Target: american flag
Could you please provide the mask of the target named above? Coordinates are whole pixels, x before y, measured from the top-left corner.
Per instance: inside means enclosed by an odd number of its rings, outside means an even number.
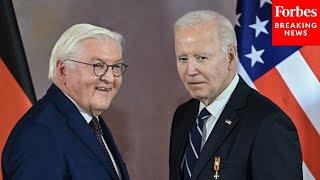
[[[288,114],[295,124],[298,131],[304,161],[303,163],[304,179],[309,180],[320,179],[320,85],[319,81],[320,75],[320,46],[305,46],[301,47],[293,46],[272,46],[272,21],[271,23],[272,4],[271,0],[238,0],[236,12],[235,30],[237,35],[239,58],[240,62],[238,67],[238,71],[246,81],[246,82],[273,101]]]

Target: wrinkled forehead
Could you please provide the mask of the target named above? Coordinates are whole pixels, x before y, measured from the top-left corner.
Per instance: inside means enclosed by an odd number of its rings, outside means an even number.
[[[83,39],[76,43],[74,47],[76,47],[83,46],[83,45],[88,43],[91,42],[95,42],[103,44],[109,44],[110,46],[114,46],[114,47],[122,49],[121,48],[121,42],[119,42],[115,39],[107,36],[104,36],[100,37],[92,37]]]
[[[174,34],[179,33],[177,32],[188,30],[186,29],[197,31],[201,31],[201,30],[209,32],[214,33],[217,31],[218,26],[216,22],[212,21],[204,21],[193,24],[186,24],[175,27],[174,32]]]
[[[180,27],[176,30],[175,35],[175,45],[177,49],[177,46],[182,47],[193,46],[197,47],[198,46],[210,45],[211,46],[219,46],[220,44],[216,29],[211,25],[205,24],[201,25],[191,26],[186,26]]]
[[[122,59],[122,50],[120,45],[116,40],[109,38],[98,38],[100,39],[94,38],[90,38],[81,41],[75,46],[74,51],[75,56],[78,57],[90,58],[90,59],[94,57],[96,59],[98,58],[102,60],[106,59],[107,60],[118,60]]]
[[[108,46],[108,47],[120,50],[120,51],[122,55],[122,49],[121,42],[119,42],[115,39],[105,36],[101,37],[92,37],[83,39],[79,41],[72,47],[73,51],[84,51],[88,49],[92,49],[93,45],[99,44],[104,46]]]
[[[215,24],[213,23],[200,23],[202,24],[192,25],[187,25],[178,27],[175,31],[175,40],[186,39],[191,38],[189,37],[198,38],[202,38],[212,40],[218,39],[217,28]]]
[[[102,47],[100,46],[106,47],[110,47],[107,49],[116,49],[120,51],[122,54],[121,44],[116,40],[108,37],[104,37],[102,38],[90,38],[84,39],[80,41],[76,44],[75,43],[74,49],[79,50],[84,50],[88,49],[92,50],[98,47]]]

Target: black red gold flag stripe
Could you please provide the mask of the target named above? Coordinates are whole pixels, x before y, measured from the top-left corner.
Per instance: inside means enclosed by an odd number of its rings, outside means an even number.
[[[0,151],[2,155],[3,147],[9,134],[16,123],[21,117],[31,106],[34,101],[35,103],[35,95],[31,79],[21,38],[12,3],[10,0],[1,0],[0,3]],[[0,180],[3,178],[0,172]]]

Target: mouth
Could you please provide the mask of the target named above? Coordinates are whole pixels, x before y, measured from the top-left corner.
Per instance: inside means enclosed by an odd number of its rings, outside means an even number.
[[[113,88],[103,87],[95,87],[96,90],[104,92],[110,92],[112,89]]]
[[[204,82],[187,82],[187,86],[192,90],[197,90],[202,89],[204,84],[206,83]]]
[[[206,83],[204,82],[187,82],[188,85],[200,85]]]

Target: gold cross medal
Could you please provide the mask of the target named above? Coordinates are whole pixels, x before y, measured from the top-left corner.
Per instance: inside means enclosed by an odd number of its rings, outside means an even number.
[[[220,168],[221,160],[221,158],[219,157],[215,157],[214,160],[213,168],[215,172],[214,176],[213,176],[215,180],[216,180],[220,177],[218,172]]]

